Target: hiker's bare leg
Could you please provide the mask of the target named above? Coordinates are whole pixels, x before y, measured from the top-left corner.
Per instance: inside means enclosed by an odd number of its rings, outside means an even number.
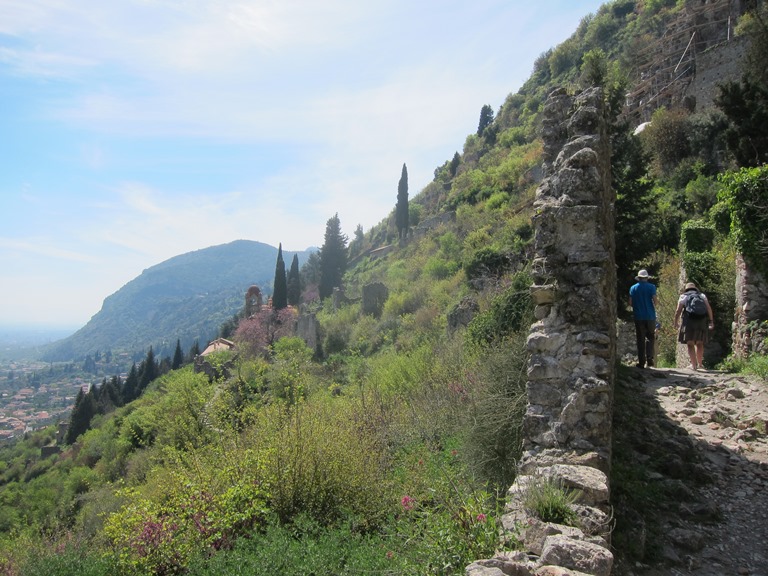
[[[695,342],[689,341],[687,344],[688,352],[690,361],[693,369],[696,370],[698,366],[696,346],[695,348]]]
[[[698,365],[700,368],[703,364],[704,350],[704,343],[703,341],[700,341],[696,342],[696,349],[697,353]]]

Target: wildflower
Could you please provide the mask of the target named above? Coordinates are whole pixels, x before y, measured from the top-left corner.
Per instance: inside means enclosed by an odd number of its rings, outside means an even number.
[[[415,500],[411,497],[407,495],[404,495],[401,500],[401,504],[402,508],[406,511],[412,511],[415,506]]]
[[[386,556],[387,559],[392,560],[394,557],[394,552],[390,550],[391,551],[387,551]]]
[[[476,520],[479,522],[484,523],[487,519],[487,518],[486,514],[481,513],[477,515]]]

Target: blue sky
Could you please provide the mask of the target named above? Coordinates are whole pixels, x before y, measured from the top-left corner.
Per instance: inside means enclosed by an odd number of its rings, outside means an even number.
[[[80,328],[100,309],[104,299],[151,266],[179,254],[239,239],[256,240],[293,251],[322,244],[326,221],[336,213],[349,237],[359,223],[367,231],[394,208],[402,163],[407,163],[412,198],[431,180],[434,169],[462,149],[466,136],[476,130],[481,106],[489,104],[495,109],[530,76],[535,57],[569,37],[583,17],[596,11],[602,2],[591,0],[461,0],[324,0],[0,0],[0,324]]]

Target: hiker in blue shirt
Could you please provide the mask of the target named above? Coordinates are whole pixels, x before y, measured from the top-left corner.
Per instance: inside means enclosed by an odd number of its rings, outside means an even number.
[[[637,283],[630,288],[629,295],[629,305],[632,309],[635,323],[638,359],[637,367],[653,366],[654,362],[656,319],[655,307],[657,303],[656,286],[648,282],[650,276],[646,269],[641,269],[636,277]]]

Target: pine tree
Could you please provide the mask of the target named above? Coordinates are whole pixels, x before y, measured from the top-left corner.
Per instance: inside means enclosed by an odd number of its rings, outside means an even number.
[[[151,382],[159,376],[159,367],[155,359],[154,351],[152,346],[150,346],[146,357],[142,362],[139,368],[139,375],[138,396],[140,396]]]
[[[124,403],[128,403],[136,399],[139,394],[139,372],[136,363],[134,362],[130,370],[122,387],[122,397]]]
[[[282,253],[282,245],[280,242],[279,246],[273,286],[272,307],[275,310],[279,310],[285,308],[287,305],[287,285],[285,265]]]
[[[287,278],[287,301],[289,305],[298,306],[301,298],[301,280],[298,256],[294,254],[289,272]]]
[[[121,380],[118,375],[114,375],[108,382],[105,377],[102,388],[99,392],[99,397],[100,411],[103,413],[107,413],[118,407],[123,406],[123,401],[121,389]]]
[[[171,369],[176,370],[182,366],[184,362],[184,356],[180,344],[180,339],[177,339],[177,342],[172,362]]]
[[[487,127],[491,125],[494,119],[494,113],[492,107],[486,103],[481,109],[480,118],[477,132],[477,136],[482,136],[485,131]]]
[[[395,214],[396,224],[398,231],[399,239],[407,235],[409,226],[408,188],[408,178],[406,165],[404,162],[402,169],[401,176],[398,185],[398,190]]]
[[[327,221],[324,243],[320,251],[320,271],[319,294],[321,299],[330,296],[334,288],[342,285],[343,276],[346,270],[347,262],[346,236],[341,233],[340,221],[337,213]]]

